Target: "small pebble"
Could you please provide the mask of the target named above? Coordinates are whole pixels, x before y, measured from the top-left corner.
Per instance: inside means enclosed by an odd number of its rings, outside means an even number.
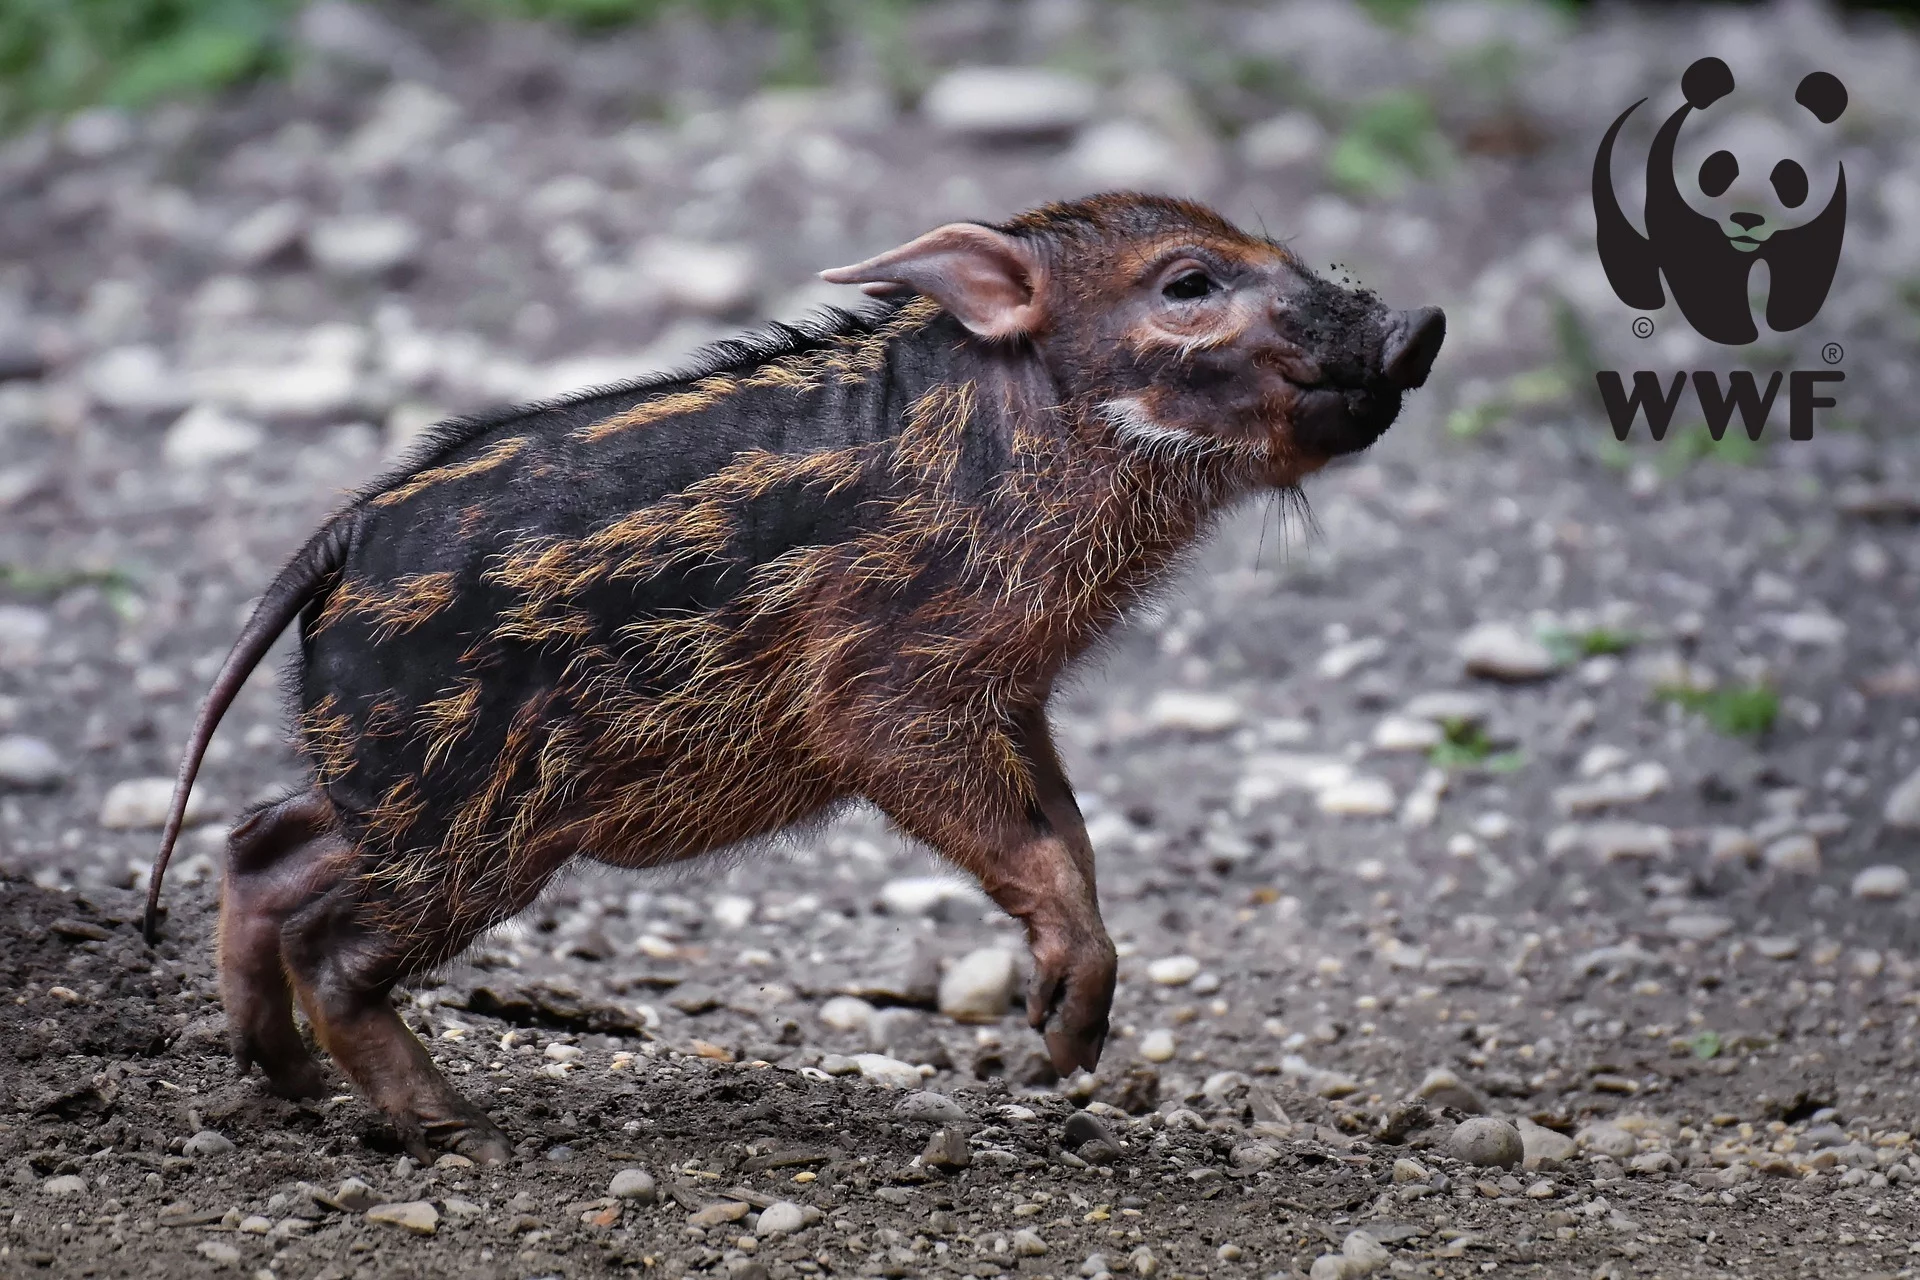
[[[1622,1161],[1631,1158],[1638,1150],[1638,1142],[1634,1135],[1619,1127],[1611,1124],[1592,1124],[1584,1127],[1577,1132],[1575,1140],[1578,1147]]]
[[[1159,1269],[1159,1260],[1147,1246],[1139,1246],[1129,1256],[1128,1265],[1136,1276],[1149,1277],[1156,1275]]]
[[[755,1232],[758,1237],[790,1234],[800,1230],[806,1223],[801,1205],[788,1201],[777,1201],[761,1211]]]
[[[1182,986],[1192,981],[1201,971],[1201,964],[1198,959],[1189,955],[1178,955],[1155,960],[1148,965],[1148,977],[1154,983],[1167,986]]]
[[[1453,1157],[1479,1167],[1513,1167],[1524,1160],[1524,1147],[1519,1131],[1507,1121],[1489,1117],[1477,1117],[1460,1123],[1447,1140],[1447,1152]]]
[[[874,1007],[856,996],[834,996],[820,1008],[820,1021],[835,1031],[863,1032],[874,1019]]]
[[[186,1140],[183,1146],[184,1153],[190,1156],[215,1156],[230,1153],[235,1149],[235,1144],[216,1132],[209,1130],[200,1130]]]
[[[1910,888],[1910,875],[1904,867],[1891,865],[1878,865],[1864,868],[1852,880],[1851,891],[1855,898],[1866,900],[1894,900],[1906,896]]]
[[[83,1177],[73,1174],[66,1174],[48,1178],[41,1185],[42,1193],[53,1196],[67,1196],[85,1193],[88,1189],[88,1183]]]
[[[1763,851],[1762,859],[1767,868],[1792,874],[1817,874],[1821,868],[1821,854],[1817,838],[1807,834],[1792,834],[1769,843]]]
[[[635,1201],[645,1204],[654,1202],[657,1196],[656,1181],[648,1171],[636,1168],[629,1168],[618,1171],[609,1184],[608,1194],[617,1199]]]
[[[926,1167],[950,1170],[958,1170],[968,1168],[972,1162],[971,1152],[965,1135],[958,1128],[942,1128],[933,1131],[921,1155],[921,1162]]]
[[[1147,1032],[1141,1039],[1139,1050],[1141,1057],[1150,1062],[1163,1063],[1171,1060],[1176,1052],[1176,1042],[1172,1030],[1157,1028]]]
[[[23,735],[0,735],[0,789],[42,790],[58,786],[67,776],[66,767],[52,747],[40,739]]]
[[[371,1222],[397,1226],[413,1234],[428,1235],[435,1233],[440,1215],[432,1203],[423,1200],[380,1204],[367,1209],[365,1217]]]
[[[975,1023],[996,1022],[1006,1015],[1018,981],[1017,960],[1011,952],[1001,948],[984,948],[970,953],[952,965],[941,979],[938,990],[938,1005],[941,1013],[957,1021]]]
[[[1022,1257],[1036,1257],[1048,1253],[1048,1245],[1037,1233],[1030,1229],[1022,1229],[1014,1233],[1012,1243],[1015,1254]]]

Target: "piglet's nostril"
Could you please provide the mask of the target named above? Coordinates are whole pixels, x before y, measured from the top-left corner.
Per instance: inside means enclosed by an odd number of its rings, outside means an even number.
[[[1419,388],[1427,379],[1445,337],[1445,317],[1441,309],[1430,307],[1399,313],[1382,353],[1383,372],[1389,381],[1403,389]]]

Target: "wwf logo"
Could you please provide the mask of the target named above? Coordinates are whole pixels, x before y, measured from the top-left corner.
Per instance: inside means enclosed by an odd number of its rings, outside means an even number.
[[[1592,182],[1599,254],[1613,291],[1630,307],[1652,311],[1665,305],[1662,275],[1686,321],[1704,338],[1733,347],[1753,343],[1759,336],[1749,305],[1749,278],[1755,261],[1766,261],[1770,273],[1765,319],[1772,331],[1787,332],[1808,324],[1822,308],[1834,278],[1845,229],[1847,194],[1844,166],[1839,166],[1832,195],[1818,214],[1797,223],[1792,218],[1810,196],[1810,177],[1797,159],[1781,157],[1768,174],[1768,184],[1784,213],[1771,220],[1753,207],[1764,197],[1752,175],[1741,185],[1741,158],[1724,149],[1707,156],[1697,173],[1698,189],[1708,200],[1727,207],[1715,216],[1697,210],[1683,198],[1674,171],[1675,145],[1691,113],[1705,110],[1735,90],[1734,75],[1723,60],[1706,56],[1689,65],[1680,84],[1686,101],[1660,126],[1648,157],[1643,235],[1627,220],[1612,186],[1611,163],[1617,134],[1645,98],[1625,109],[1607,131],[1596,154]],[[1832,125],[1846,109],[1849,95],[1840,81],[1828,72],[1813,72],[1800,81],[1793,99],[1823,125]],[[1643,336],[1652,329],[1644,317],[1634,327]]]

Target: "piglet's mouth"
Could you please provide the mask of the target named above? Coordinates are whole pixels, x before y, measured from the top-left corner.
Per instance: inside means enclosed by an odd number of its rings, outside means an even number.
[[[1347,375],[1308,385],[1299,385],[1292,426],[1295,443],[1311,452],[1330,457],[1361,451],[1375,442],[1395,421],[1405,392],[1422,386],[1430,374],[1445,336],[1445,316],[1437,307],[1391,314],[1380,344],[1377,369],[1341,371]]]

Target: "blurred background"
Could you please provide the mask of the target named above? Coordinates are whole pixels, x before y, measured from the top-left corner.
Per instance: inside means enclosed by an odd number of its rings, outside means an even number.
[[[954,218],[999,219],[1047,199],[1127,187],[1197,196],[1399,306],[1444,305],[1451,329],[1435,378],[1380,445],[1309,487],[1310,517],[1270,503],[1240,513],[1057,708],[1118,902],[1161,892],[1164,874],[1211,867],[1198,894],[1256,882],[1311,918],[1383,910],[1407,937],[1476,899],[1558,924],[1607,903],[1582,929],[1690,945],[1752,934],[1787,957],[1821,934],[1900,946],[1920,913],[1905,879],[1920,822],[1913,347],[1920,323],[1920,45],[1903,6],[1562,4],[1501,0],[1094,3],[1089,0],[473,0],[380,4],[339,0],[0,0],[0,863],[51,885],[139,885],[192,710],[258,588],[317,518],[443,416],[669,368],[715,336],[853,298],[813,277]],[[1615,299],[1596,255],[1590,180],[1599,136],[1636,99],[1612,176],[1637,219],[1645,150],[1689,63],[1710,52],[1730,63],[1740,87],[1681,147],[1683,186],[1697,202],[1700,159],[1730,149],[1750,184],[1788,158],[1810,175],[1812,211],[1849,175],[1848,236],[1831,296],[1815,323],[1738,349],[1706,343],[1670,307],[1638,314]],[[1833,369],[1847,376],[1811,441],[1786,441],[1784,391],[1767,435],[1711,437],[1689,395],[1666,441],[1613,438],[1593,387],[1595,370]],[[296,778],[271,671],[261,671],[215,743],[184,865],[188,882],[215,866],[225,813]],[[881,881],[909,854],[875,822],[821,842]],[[1793,87],[1813,69],[1840,76],[1851,104],[1830,128],[1792,107]]]

